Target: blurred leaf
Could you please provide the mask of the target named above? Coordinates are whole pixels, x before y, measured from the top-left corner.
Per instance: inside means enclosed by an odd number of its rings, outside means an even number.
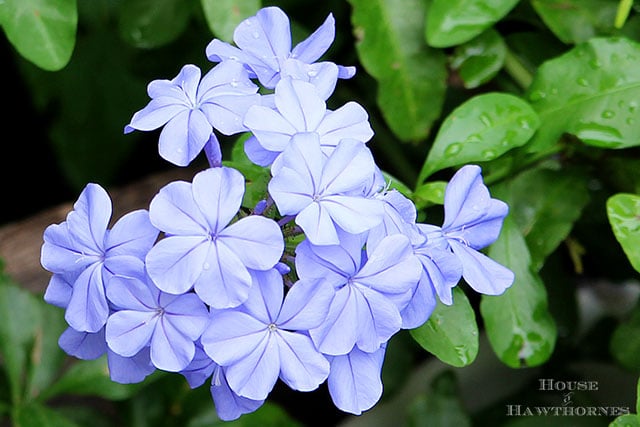
[[[79,426],[58,412],[52,409],[35,402],[32,402],[25,406],[21,406],[18,408],[17,415],[15,422],[15,427],[79,427]]]
[[[450,371],[445,371],[438,376],[433,381],[430,392],[420,394],[413,399],[408,409],[407,426],[412,427],[447,427],[451,426],[462,427],[471,427],[471,421],[464,408],[460,400],[458,393],[455,375]]]
[[[513,95],[495,92],[475,96],[457,107],[443,121],[418,178],[418,183],[422,183],[430,174],[445,168],[469,163],[493,160],[510,150],[526,143],[533,135],[540,123],[536,114],[527,102]]]
[[[489,247],[488,255],[493,259],[511,269],[515,274],[515,283],[500,296],[482,296],[480,309],[490,343],[495,353],[503,363],[513,368],[537,366],[547,362],[553,351],[557,335],[555,323],[548,310],[546,290],[538,274],[532,271],[530,254],[523,236],[511,216],[506,216],[499,239]]]
[[[10,384],[11,398],[14,405],[20,404],[23,397],[24,378],[26,375],[32,354],[38,343],[43,341],[42,333],[47,333],[38,327],[42,324],[42,313],[38,298],[15,285],[4,275],[0,275],[0,356]]]
[[[75,46],[78,17],[76,0],[58,0],[54,2],[43,0],[6,0],[0,3],[0,24],[3,28],[8,40],[22,56],[37,66],[48,71],[56,71],[62,69],[69,62]]]
[[[537,272],[543,265],[545,260],[569,234],[589,200],[589,193],[585,183],[586,177],[577,171],[569,169],[555,170],[540,168],[534,168],[521,173],[514,178],[493,189],[493,195],[509,204],[510,208],[510,215],[518,225],[525,239],[530,252],[532,269]]]
[[[630,317],[625,321],[619,324],[613,332],[610,342],[610,351],[614,358],[623,367],[637,373],[640,372],[640,305],[636,305]]]
[[[640,93],[640,45],[625,38],[595,38],[577,46],[559,57],[550,60],[541,65],[527,93],[528,98],[544,124],[538,131],[528,146],[529,152],[539,152],[556,144],[564,132],[573,134],[587,144],[607,148],[624,148],[640,145],[640,122],[638,118]]]
[[[434,0],[428,10],[426,26],[426,39],[429,45],[439,48],[449,47],[461,44],[472,39],[501,19],[517,4],[519,0],[494,0],[490,2],[483,0]]]
[[[626,414],[618,417],[613,421],[609,425],[609,427],[640,427],[640,420],[637,414]]]
[[[243,20],[253,15],[261,8],[262,0],[200,0],[206,21],[210,30],[219,39],[231,43],[233,42],[233,34],[237,25]]]
[[[191,15],[193,2],[181,0],[128,0],[120,2],[119,17],[119,31],[121,38],[131,45],[138,48],[156,48],[175,40],[185,29]]]
[[[420,210],[426,207],[430,204],[444,205],[444,195],[447,183],[444,181],[433,181],[420,185],[412,195],[412,199],[415,204],[417,209]]]
[[[43,391],[42,399],[49,399],[55,396],[64,395],[73,395],[96,396],[111,400],[121,400],[126,399],[134,395],[152,379],[153,374],[141,383],[133,384],[122,384],[115,382],[110,379],[106,355],[96,360],[78,360],[62,375],[60,379],[47,389]]]
[[[619,2],[610,0],[531,0],[532,6],[550,30],[563,42],[568,44],[584,42],[595,36],[609,34],[613,31],[615,18]]]
[[[211,410],[199,415],[191,420],[186,427],[212,427],[217,426],[240,427],[301,427],[303,426],[292,418],[279,406],[266,401],[263,405],[254,412],[244,415],[238,419],[230,422],[222,421],[218,418],[213,403],[211,403]]]
[[[625,194],[621,193],[610,197],[606,202],[607,213],[613,232],[633,267],[640,273],[640,196],[631,194]]]
[[[506,54],[506,44],[498,32],[490,28],[470,41],[456,47],[451,60],[451,68],[457,70],[464,83],[464,87],[468,89],[475,88],[487,82],[497,75],[503,66]]]
[[[477,356],[479,343],[478,336],[478,327],[476,322],[475,313],[463,291],[458,288],[453,288],[453,305],[447,306],[439,301],[434,311],[425,324],[417,328],[410,330],[412,337],[425,349],[447,364],[457,367],[462,367],[471,364]]]
[[[356,39],[356,47],[359,58],[364,68],[378,83],[377,103],[388,125],[397,137],[404,141],[419,141],[429,134],[433,123],[440,115],[444,98],[446,75],[446,59],[442,51],[428,47],[423,41],[425,0],[348,0],[353,8],[351,19]]]

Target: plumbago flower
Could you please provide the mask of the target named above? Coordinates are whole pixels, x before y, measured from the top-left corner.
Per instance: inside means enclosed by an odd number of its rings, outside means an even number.
[[[261,407],[279,380],[295,391],[310,392],[325,382],[336,408],[357,415],[373,407],[383,394],[381,371],[389,341],[399,330],[419,327],[428,320],[438,301],[453,304],[452,288],[463,278],[474,291],[490,295],[502,294],[515,280],[511,271],[480,252],[497,239],[509,206],[491,197],[477,165],[459,168],[445,189],[443,226],[420,223],[413,201],[389,187],[367,144],[374,135],[364,108],[352,101],[333,111],[326,104],[339,78],[352,78],[356,69],[318,60],[327,50],[334,39],[334,22],[331,14],[317,31],[292,49],[288,17],[277,7],[267,7],[240,23],[234,34],[235,46],[214,39],[207,47],[207,57],[217,64],[203,77],[195,65],[185,65],[173,80],[154,80],[148,85],[149,104],[134,114],[124,132],[161,129],[158,154],[173,164],[186,167],[203,149],[211,167],[197,173],[191,181],[169,182],[153,197],[148,210],[134,211],[120,218],[110,230],[111,201],[103,187],[88,183],[65,221],[45,229],[40,263],[53,274],[43,299],[63,309],[69,326],[59,337],[60,348],[79,359],[96,359],[105,355],[112,380],[124,383],[139,382],[156,370],[179,373],[193,389],[207,383],[219,418],[232,421]],[[234,160],[224,165],[216,131],[225,135],[245,133],[244,153],[270,180],[252,183],[252,197],[245,197],[247,165]],[[264,196],[254,207],[248,203],[260,190]]]

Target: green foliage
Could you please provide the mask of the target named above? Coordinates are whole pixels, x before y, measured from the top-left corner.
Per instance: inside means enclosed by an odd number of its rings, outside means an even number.
[[[336,40],[326,59],[359,68],[353,80],[339,82],[334,99],[359,101],[367,110],[376,135],[370,144],[388,181],[415,202],[420,218],[439,218],[447,180],[458,167],[472,162],[481,165],[492,195],[508,203],[510,211],[498,241],[487,249],[488,254],[515,272],[515,284],[502,295],[478,298],[462,283],[454,291],[454,305],[439,304],[428,322],[406,335],[417,348],[391,340],[387,362],[399,364],[383,399],[391,401],[424,359],[462,374],[476,368],[475,375],[496,370],[482,358],[491,353],[510,375],[533,370],[543,376],[571,376],[577,361],[598,361],[636,375],[640,367],[640,305],[617,317],[586,304],[579,292],[602,280],[615,290],[620,280],[637,280],[640,269],[640,30],[640,9],[629,0],[467,0],[331,0],[327,2],[280,0],[268,3],[282,7],[291,18],[295,36],[308,34],[332,12],[336,19]],[[126,183],[132,169],[155,170],[157,135],[123,134],[123,127],[146,102],[145,85],[153,79],[172,78],[186,62],[209,68],[203,51],[213,36],[231,42],[235,26],[267,3],[259,0],[142,0],[77,2],[73,0],[0,0],[0,21],[18,78],[31,98],[26,101],[46,125],[46,140],[29,141],[35,153],[50,151],[61,175],[78,190],[88,182]],[[220,425],[207,388],[189,391],[184,382],[153,375],[140,385],[120,385],[109,380],[105,360],[73,361],[59,350],[56,339],[65,327],[61,312],[1,276],[0,283],[0,416],[22,427],[87,425],[188,426]],[[510,390],[512,401],[497,393],[475,406],[459,399],[461,394],[476,396],[479,391],[444,374],[407,398],[404,406],[392,405],[387,420],[409,420],[410,425],[470,425],[480,418],[498,426],[538,425],[539,419],[504,419],[504,404],[524,403],[526,385]],[[224,163],[242,171],[249,179],[243,207],[250,210],[265,194],[269,172],[250,163],[243,151],[244,137],[223,139]],[[269,404],[229,425],[298,425],[285,405]],[[547,420],[554,425],[594,425],[594,420],[558,417]],[[612,426],[639,425],[636,413],[609,420]],[[496,389],[504,370],[482,383],[482,391]],[[593,323],[566,313],[575,311],[598,317]],[[359,419],[375,427],[377,411]],[[132,167],[131,155],[149,152]],[[599,295],[596,306],[606,306],[607,297]],[[82,399],[96,399],[100,405],[86,405]],[[579,329],[585,336],[569,335]]]

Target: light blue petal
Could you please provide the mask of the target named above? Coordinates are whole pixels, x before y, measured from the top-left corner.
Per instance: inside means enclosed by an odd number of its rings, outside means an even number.
[[[256,15],[246,19],[237,26],[233,38],[235,43],[239,48],[257,58],[259,58],[273,69],[278,70],[278,60],[283,58],[289,55],[291,48],[291,37],[289,20],[286,14],[280,9],[276,7],[267,7],[258,11]]]
[[[129,384],[142,382],[146,377],[155,371],[155,368],[151,362],[150,357],[150,351],[147,346],[137,354],[131,357],[123,357],[111,351],[107,351],[107,358],[110,376],[111,380],[118,383]]]
[[[219,245],[224,245],[236,254],[236,255],[247,268],[259,270],[266,270],[272,268],[280,259],[284,250],[284,240],[281,229],[274,220],[256,215],[243,218],[229,226],[218,235],[217,241]]]
[[[198,339],[207,325],[209,320],[209,312],[206,305],[193,292],[175,297],[167,294],[160,295],[160,299],[164,312],[164,317],[165,323],[169,323],[178,331],[183,335],[193,341]],[[164,301],[168,298],[174,298],[171,302],[167,303]]]
[[[46,303],[62,308],[66,308],[68,306],[72,293],[72,284],[75,280],[75,276],[68,277],[63,274],[53,274],[51,277],[44,294],[43,298]]]
[[[280,80],[275,89],[275,100],[276,106],[280,114],[285,118],[295,127],[298,132],[306,132],[315,131],[324,118],[326,110],[326,106],[324,101],[320,96],[316,88],[313,84],[300,80],[296,80],[288,77]]]
[[[246,70],[241,63],[234,61],[224,61],[212,68],[202,79],[198,87],[198,104],[209,102],[218,102],[213,99],[227,95],[233,95],[237,96],[242,95],[255,94],[258,90],[258,86],[251,81]]]
[[[253,412],[263,404],[265,400],[255,400],[240,396],[231,390],[221,367],[218,367],[213,374],[212,382],[210,390],[217,414],[220,419],[224,421],[231,421],[240,417],[241,415]]]
[[[226,167],[210,168],[196,174],[193,179],[192,189],[194,200],[207,221],[209,228],[214,235],[222,231],[236,214],[241,205],[245,189],[245,182],[244,177],[241,173],[234,169]]]
[[[279,152],[269,151],[262,147],[255,136],[252,136],[247,139],[244,144],[244,149],[245,153],[250,160],[252,162],[260,166],[266,167],[273,163],[276,158],[280,153]]]
[[[337,230],[330,213],[325,207],[325,203],[320,203],[314,202],[310,204],[297,215],[295,221],[302,229],[305,235],[309,241],[316,245],[334,245],[339,244],[339,239]]]
[[[362,142],[352,139],[345,139],[340,142],[336,148],[331,154],[327,160],[322,173],[322,178],[319,187],[323,194],[344,194],[355,190],[361,192],[373,175],[376,167],[371,151]]]
[[[103,281],[101,264],[94,264],[83,271],[74,282],[72,294],[69,304],[65,313],[65,319],[69,325],[78,331],[91,332],[97,332],[105,325],[109,312]]]
[[[424,324],[428,319],[435,308],[437,303],[437,297],[430,278],[423,270],[421,278],[413,293],[409,302],[401,311],[402,323],[402,329],[411,329],[416,328]]]
[[[445,190],[445,198],[444,203],[445,219],[442,227],[444,231],[453,230],[472,224],[485,214],[490,202],[490,195],[488,189],[483,183],[480,166],[474,165],[467,165],[459,169],[449,182]]]
[[[288,291],[280,312],[276,321],[279,328],[291,330],[306,330],[317,327],[326,319],[329,313],[329,308],[335,294],[334,288],[326,282],[321,282],[317,280],[307,280],[303,279],[297,281]]]
[[[373,352],[392,337],[397,332],[401,329],[402,321],[399,310],[395,303],[384,295],[374,290],[362,286],[358,286],[358,291],[353,291],[354,295],[362,294],[355,299],[358,316],[355,326],[358,330],[358,337],[356,343],[357,347],[366,352]]]
[[[59,224],[51,224],[45,230],[43,236],[44,242],[41,248],[41,264],[47,270],[54,273],[74,272],[78,273],[89,265],[98,261],[101,255],[97,254],[86,254],[82,249],[77,247],[69,231],[67,222]]]
[[[335,20],[332,14],[329,14],[321,26],[316,29],[311,35],[301,42],[296,45],[291,52],[291,56],[307,63],[311,63],[316,61],[327,51],[333,42],[335,37]]]
[[[181,88],[191,102],[195,104],[197,89],[201,76],[201,72],[199,68],[192,64],[186,64],[181,69],[179,73],[171,82]]]
[[[120,255],[132,255],[144,260],[146,255],[157,239],[159,232],[150,222],[148,211],[142,209],[127,213],[118,220],[109,232],[106,241],[106,248],[107,256]]]
[[[205,383],[219,367],[204,351],[200,345],[196,342],[195,352],[194,357],[187,367],[180,371],[180,374],[184,376],[188,383],[190,388],[194,389],[199,387]]]
[[[148,274],[159,289],[165,292],[176,294],[182,294],[192,288],[202,273],[204,266],[207,261],[211,245],[205,238],[198,236],[170,236],[162,239],[150,250],[146,258],[146,263]]]
[[[499,295],[512,285],[515,277],[512,271],[483,254],[456,241],[451,241],[450,243],[454,253],[461,261],[463,268],[463,277],[468,284],[476,291],[483,294],[492,295]]]
[[[347,355],[332,357],[331,362],[331,370],[328,380],[329,392],[336,407],[342,411],[357,415],[371,408],[378,402],[382,395],[383,387],[381,377],[381,372],[385,353],[385,349],[381,348],[372,353],[366,353],[356,348]]]
[[[270,108],[259,105],[254,105],[248,109],[243,121],[244,126],[251,130],[251,131],[259,143],[264,149],[280,153],[285,149],[289,142],[292,135],[299,131],[290,122],[278,112]]]
[[[305,392],[317,389],[319,385],[325,381],[329,373],[329,363],[325,357],[317,350],[309,337],[302,334],[279,330],[272,333],[278,335],[278,343],[280,366],[280,372],[279,376],[291,389]]]
[[[95,360],[104,354],[107,350],[107,346],[105,341],[104,328],[95,333],[80,332],[68,327],[59,337],[58,342],[59,346],[68,354],[79,359],[86,360]]]
[[[331,220],[343,230],[353,234],[357,234],[362,233],[374,228],[382,222],[384,215],[384,206],[381,200],[375,199],[368,199],[361,197],[353,196],[331,195],[329,196],[323,196],[320,202],[321,210],[326,211]]]
[[[323,120],[316,130],[321,136],[321,143],[323,147],[331,150],[338,145],[341,140],[348,138],[366,142],[372,138],[374,133],[368,121],[368,114],[363,107],[352,100],[334,111],[328,111]]]
[[[104,253],[104,249],[105,237],[112,213],[111,199],[107,193],[99,184],[87,184],[74,205],[74,210],[69,213],[67,217],[67,221],[70,233],[73,239],[75,247],[88,254],[100,254]]]
[[[354,347],[359,335],[359,329],[362,325],[359,322],[359,314],[357,311],[358,306],[363,306],[357,301],[364,299],[361,293],[349,286],[345,286],[337,291],[331,304],[329,314],[326,321],[318,327],[310,330],[309,332],[312,339],[317,348],[323,353],[329,355],[338,355],[347,354]]]
[[[216,97],[214,101],[211,101],[201,104],[200,109],[205,115],[210,124],[221,133],[225,135],[231,135],[249,130],[243,125],[243,119],[246,113],[251,106],[256,105],[260,102],[260,95],[221,95]]]
[[[187,367],[193,358],[195,353],[195,346],[194,341],[184,335],[162,316],[157,323],[151,339],[151,359],[153,364],[159,369],[170,372],[177,372]]]
[[[223,310],[212,315],[210,322],[200,339],[205,352],[217,363],[223,366],[234,364],[246,358],[264,339],[268,332],[267,325],[248,314],[234,310]]]
[[[156,312],[148,311],[143,312],[130,310],[123,310],[113,313],[109,318],[106,325],[106,340],[110,349],[121,356],[128,357],[133,356],[146,346],[148,346],[159,318]]]
[[[159,141],[159,153],[162,158],[178,166],[187,166],[202,150],[205,144],[208,140],[213,130],[211,125],[201,111],[189,109],[182,112],[173,117],[163,128],[160,134]]]
[[[264,400],[272,390],[279,376],[281,359],[280,361],[277,339],[270,337],[268,334],[263,336],[262,340],[255,343],[254,349],[242,359],[238,360],[233,364],[227,367],[225,371],[230,388],[236,393],[247,398],[254,400]]]
[[[208,224],[204,216],[200,210],[194,199],[192,191],[192,184],[184,181],[176,181],[165,185],[151,201],[149,212],[150,220],[154,226],[168,234],[175,235],[200,235],[204,236],[209,234]]]
[[[190,108],[187,102],[185,94],[181,93],[181,100],[174,97],[164,96],[160,96],[153,99],[142,109],[137,112],[133,115],[128,127],[142,131],[151,131],[159,128],[163,126],[179,114],[186,111]]]
[[[156,298],[159,291],[153,292],[151,288],[146,283],[135,277],[128,277],[114,276],[109,282],[106,292],[107,297],[112,304],[119,309],[123,310],[148,311],[155,311],[157,307],[157,303]]]
[[[285,167],[281,167],[268,183],[268,190],[276,205],[281,215],[296,215],[310,204],[313,200],[313,184],[310,175],[301,175],[299,171]]]
[[[296,270],[300,278],[311,279],[316,279],[325,281],[335,287],[343,286],[350,277],[354,275],[361,267],[361,259],[363,242],[360,237],[340,233],[339,244],[322,246],[313,245],[307,240],[300,243],[296,248],[296,256],[295,260]]]
[[[249,292],[249,296],[242,306],[243,310],[261,322],[266,325],[274,323],[280,311],[283,302],[284,286],[282,275],[275,269],[264,271],[258,271],[254,270],[250,271],[253,283]]]

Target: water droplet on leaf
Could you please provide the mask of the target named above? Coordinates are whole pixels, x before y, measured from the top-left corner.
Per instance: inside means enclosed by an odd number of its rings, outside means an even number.
[[[460,143],[452,143],[445,149],[444,154],[450,156],[456,155],[457,154],[461,151],[462,147]]]

